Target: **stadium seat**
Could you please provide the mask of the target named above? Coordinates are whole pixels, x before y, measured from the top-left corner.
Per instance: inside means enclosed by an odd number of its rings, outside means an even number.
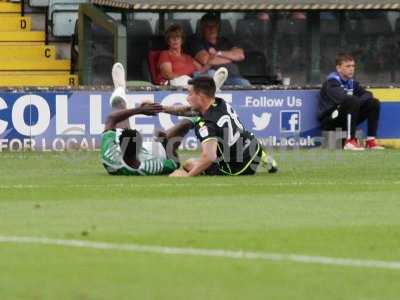
[[[236,30],[236,35],[239,43],[245,50],[250,51],[258,51],[265,52],[268,48],[268,40],[271,30],[271,26],[269,21],[263,21],[256,19],[243,19],[237,21]]]
[[[395,55],[392,51],[396,51],[395,43],[393,38],[394,34],[389,20],[386,14],[370,15],[366,14],[361,20],[361,25],[363,29],[362,37],[363,41],[362,53],[361,58],[364,63],[364,67],[365,71],[375,72],[377,70],[391,69],[393,65],[392,59]]]
[[[153,85],[152,82],[153,82],[148,59],[146,60],[144,60],[142,64],[142,81],[136,80],[132,82],[146,82],[151,85]]]
[[[361,25],[363,29],[363,33],[368,35],[371,36],[379,36],[381,35],[388,36],[392,34],[392,30],[391,25],[389,19],[385,16],[381,18],[366,19],[362,19],[361,24]]]
[[[49,5],[49,0],[29,0],[29,6],[34,7],[48,7]]]
[[[225,19],[221,19],[220,24],[220,36],[229,39],[227,40],[233,41],[235,34],[232,26],[230,20]]]
[[[153,50],[163,50],[167,49],[167,44],[166,44],[164,36],[152,36],[148,41],[148,49]]]
[[[230,20],[225,19],[221,19],[220,22],[220,36],[226,38],[231,41],[235,36],[235,34],[232,26]],[[200,20],[197,21],[197,22],[195,35],[199,35],[200,33],[199,34],[200,29]]]
[[[150,22],[146,20],[133,20],[128,23],[127,30],[127,76],[128,80],[142,80],[142,69],[143,61],[147,60],[149,39],[153,36],[153,31]]]
[[[45,45],[45,32],[37,31],[31,31],[32,27],[32,22],[30,17],[21,17],[21,4],[0,1],[0,16],[1,20],[0,33],[0,86],[5,87],[44,86],[73,86],[78,84],[78,79],[76,75],[70,75],[71,68],[69,60],[56,60],[56,48],[53,46]]]
[[[12,44],[16,42],[24,44],[27,44],[31,45],[37,43],[43,43],[45,40],[45,33],[43,32],[29,31],[30,32],[20,31],[8,31],[4,32],[1,32],[0,37],[0,42],[2,42]]]
[[[21,6],[19,3],[15,3],[9,2],[0,1],[0,14],[21,14]],[[0,16],[2,18],[5,16]]]
[[[349,52],[356,53],[362,46],[363,41],[362,34],[364,31],[361,24],[360,20],[356,19],[346,19],[345,24],[345,39],[346,49],[343,49]]]
[[[78,78],[76,75],[72,75],[67,72],[53,72],[45,71],[37,72],[39,71],[13,72],[6,72],[0,71],[0,86],[11,87],[21,87],[40,86],[44,87],[53,86],[74,86],[78,85]]]
[[[321,31],[321,35],[326,36],[334,35],[335,36],[340,34],[339,24],[339,20],[337,19],[321,19],[321,23],[320,25]]]
[[[50,22],[52,34],[57,37],[69,37],[73,35],[74,31],[75,24],[78,18],[79,4],[88,2],[85,0],[50,0],[49,3],[48,18]]]
[[[277,21],[277,32],[279,60],[281,63],[283,71],[290,69],[293,70],[304,70],[306,63],[306,20],[292,19],[282,19]]]
[[[321,52],[321,69],[324,74],[333,68],[335,63],[335,57],[337,53],[340,49],[340,38],[339,19],[321,19],[321,38],[320,42]]]
[[[145,37],[153,35],[153,31],[150,22],[147,20],[131,20],[128,24],[127,29],[130,35],[134,36]]]
[[[157,50],[150,50],[148,54],[148,64],[150,72],[151,78],[152,83],[158,85],[163,85],[164,81],[161,75],[158,67],[158,63],[161,51]]]
[[[167,29],[170,25],[175,24],[179,24],[182,28],[184,32],[186,37],[189,36],[193,35],[193,29],[191,25],[191,23],[189,19],[170,19],[165,21],[165,29]],[[164,35],[164,32],[160,32],[159,27],[159,20],[157,20],[156,25],[156,33],[157,31],[159,35]]]
[[[1,31],[31,31],[32,25],[32,21],[30,17],[22,17],[18,15],[17,16],[9,15],[7,16],[2,16],[1,19]]]
[[[265,83],[267,76],[267,62],[264,53],[258,52],[246,52],[246,59],[242,62],[239,63],[240,74],[249,80],[254,84],[260,84]]]
[[[96,24],[92,24],[91,28],[92,32],[93,47],[92,56],[92,64],[93,71],[92,84],[105,84],[112,85],[112,79],[109,71],[112,67],[114,62],[114,42],[112,33],[106,30],[102,27]]]
[[[277,23],[277,30],[280,34],[288,36],[300,36],[305,34],[306,32],[306,20],[292,19],[279,19]]]
[[[23,46],[19,44],[17,45],[8,45],[4,46],[0,42],[0,56],[2,60],[38,60],[36,59],[43,60],[56,60],[56,50],[54,46],[42,45],[35,45]]]
[[[396,35],[399,35],[400,33],[400,18],[399,16],[396,20],[395,24],[395,28],[394,31]]]
[[[28,60],[15,60],[9,59],[11,60],[0,60],[0,70],[5,71],[25,71],[36,70],[40,71],[44,70],[51,71],[70,71],[70,60],[55,60],[53,61],[44,59]]]

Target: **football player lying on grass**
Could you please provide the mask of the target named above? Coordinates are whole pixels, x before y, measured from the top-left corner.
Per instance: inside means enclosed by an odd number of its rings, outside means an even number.
[[[156,141],[148,142],[144,142],[141,134],[136,130],[130,128],[129,117],[140,114],[153,116],[163,111],[163,107],[158,104],[144,102],[137,108],[127,109],[126,102],[126,89],[125,72],[123,66],[118,63],[113,66],[112,75],[115,89],[110,99],[112,111],[107,118],[104,131],[101,137],[100,150],[102,163],[106,170],[111,175],[160,175],[169,174],[176,170],[179,166],[179,161],[176,151],[180,144],[179,132],[179,126],[167,132],[170,137],[177,137],[176,141],[169,142],[164,136],[162,144]],[[192,115],[191,108],[176,108],[175,113],[183,115]]]

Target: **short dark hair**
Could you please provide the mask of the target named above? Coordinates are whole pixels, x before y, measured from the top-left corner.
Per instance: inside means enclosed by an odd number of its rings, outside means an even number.
[[[214,81],[213,78],[206,76],[202,76],[196,78],[189,81],[188,84],[193,86],[193,88],[196,92],[200,92],[211,98],[215,97],[216,90],[216,86]]]
[[[347,53],[338,53],[336,56],[336,66],[338,66],[345,62],[350,61],[355,61],[354,57],[351,54]]]
[[[218,24],[219,26],[220,22],[220,18],[219,14],[214,13],[210,12],[202,16],[200,20],[200,24],[202,25],[208,22],[214,22]]]
[[[141,134],[137,130],[129,129],[124,129],[121,134],[119,138],[119,141],[124,161],[135,160],[138,158],[138,153],[142,146],[143,140]]]
[[[172,24],[166,29],[165,34],[165,40],[168,44],[168,40],[173,36],[177,36],[181,38],[182,40],[182,42],[185,38],[185,34],[183,28],[178,24]]]

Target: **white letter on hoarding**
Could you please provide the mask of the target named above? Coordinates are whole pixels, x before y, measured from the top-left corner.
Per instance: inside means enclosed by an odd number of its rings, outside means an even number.
[[[68,95],[56,95],[56,135],[85,135],[85,124],[68,124]]]
[[[4,149],[8,149],[8,139],[0,139],[0,152],[4,151],[2,150]]]
[[[50,121],[50,109],[48,104],[45,99],[40,96],[36,95],[24,95],[17,100],[14,105],[12,111],[12,119],[15,129],[21,134],[27,136],[35,136],[40,135],[48,128]],[[38,113],[38,119],[36,125],[30,126],[32,124],[26,124],[24,118],[24,112],[25,108],[30,105],[37,107]]]
[[[133,128],[137,130],[143,134],[153,134],[155,128],[154,124],[138,124],[136,123],[137,119],[145,119],[152,118],[154,117],[150,116],[137,115],[132,117],[129,120],[131,128]],[[127,95],[127,102],[128,100],[127,107],[129,108],[133,108],[137,106],[139,104],[145,101],[150,102],[154,102],[154,94],[136,94],[134,95]]]
[[[60,138],[57,138],[53,140],[52,145],[52,150],[55,151],[64,151],[65,149],[65,142],[64,140]],[[57,145],[58,143],[59,145],[59,146]]]
[[[166,97],[163,100],[161,104],[166,106],[183,105],[188,105],[187,99],[187,95],[185,94],[171,94]],[[165,128],[166,130],[168,129],[175,125],[172,121],[171,115],[164,113],[160,113],[159,116],[160,123],[164,130]]]
[[[8,122],[1,120],[0,121],[0,134],[3,134],[7,128],[8,124]],[[0,110],[6,109],[8,107],[6,102],[0,97]]]
[[[93,135],[100,134],[102,133],[104,129],[104,125],[101,120],[102,114],[102,96],[100,95],[90,95],[90,134]]]
[[[228,103],[232,103],[232,94],[230,93],[219,93],[215,95],[220,98],[221,98],[227,102]]]

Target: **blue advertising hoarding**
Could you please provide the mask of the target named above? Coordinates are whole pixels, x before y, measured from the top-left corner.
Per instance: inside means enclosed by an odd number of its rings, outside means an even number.
[[[71,148],[94,149],[98,147],[101,134],[104,128],[104,122],[110,110],[109,99],[111,92],[73,91],[52,91],[46,92],[12,93],[0,93],[0,150],[11,149],[16,150],[31,149],[41,151],[60,151]],[[218,96],[231,103],[245,127],[252,132],[267,146],[289,146],[310,147],[315,146],[315,138],[320,136],[319,125],[316,116],[318,90],[269,90],[267,91],[223,91]],[[166,105],[177,105],[186,104],[186,92],[157,91],[155,92],[133,92],[128,94],[128,107],[134,107],[144,100],[157,102]],[[400,102],[390,102],[382,104],[381,121],[378,134],[378,138],[400,138],[400,126],[396,120],[396,115],[400,115]],[[142,116],[135,116],[130,119],[131,126],[141,131],[145,137],[150,138],[156,128],[167,129],[177,122],[179,118],[162,113],[156,117]],[[197,149],[197,142],[192,132],[182,144],[185,149]]]

